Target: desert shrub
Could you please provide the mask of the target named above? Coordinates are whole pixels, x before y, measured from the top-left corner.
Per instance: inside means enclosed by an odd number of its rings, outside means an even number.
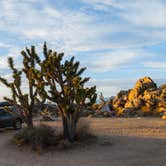
[[[59,138],[56,135],[55,130],[48,126],[44,125],[40,125],[40,126],[35,127],[31,129],[27,128],[24,128],[21,130],[14,136],[13,141],[16,145],[21,146],[26,145],[30,145],[34,150],[46,148],[50,146],[55,146],[57,143]]]
[[[18,146],[29,146],[34,150],[38,152],[42,152],[44,150],[49,148],[50,147],[56,147],[56,149],[60,149],[61,150],[65,149],[69,149],[73,147],[76,145],[84,142],[89,143],[85,141],[88,141],[93,139],[91,138],[96,138],[95,134],[94,136],[90,128],[90,123],[87,119],[83,118],[78,123],[76,130],[75,140],[76,144],[72,143],[67,139],[64,137],[62,132],[57,130],[57,131],[49,126],[43,125],[37,126],[33,128],[24,128],[14,135],[12,142]]]
[[[92,130],[90,128],[90,121],[86,120],[88,119],[82,118],[84,119],[80,119],[77,126],[76,131],[76,140],[79,141],[85,141],[89,139],[94,138],[95,136],[92,132]]]

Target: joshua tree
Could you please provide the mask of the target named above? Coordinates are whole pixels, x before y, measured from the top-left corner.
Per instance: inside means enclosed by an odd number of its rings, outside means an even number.
[[[96,92],[96,87],[85,87],[85,83],[89,81],[89,77],[82,78],[81,75],[87,68],[79,68],[80,63],[75,61],[73,56],[70,60],[63,61],[64,53],[58,53],[51,50],[47,50],[46,42],[43,49],[44,59],[40,64],[42,71],[34,70],[34,73],[36,80],[38,83],[36,84],[39,90],[39,94],[43,97],[43,96],[56,104],[58,108],[61,113],[63,125],[64,137],[70,141],[73,142],[75,139],[76,126],[79,119],[81,110],[88,106],[90,106],[95,103],[97,95]]]
[[[12,72],[12,76],[13,80],[12,82],[8,82],[5,78],[0,77],[0,81],[8,88],[11,90],[12,94],[12,98],[4,97],[4,99],[11,103],[13,105],[14,105],[19,108],[22,113],[25,122],[29,128],[33,128],[33,126],[32,115],[34,110],[35,104],[39,102],[44,102],[44,98],[40,101],[38,97],[38,90],[36,86],[34,86],[35,84],[35,80],[32,72],[35,68],[37,63],[40,63],[40,59],[39,58],[35,52],[35,47],[33,46],[32,45],[31,50],[27,48],[26,47],[26,51],[22,51],[21,54],[23,57],[23,68],[19,70],[15,68],[13,60],[10,56],[8,59],[9,67],[11,68]],[[28,85],[28,91],[27,93],[22,90],[24,88],[21,88],[23,75],[22,75],[24,72]]]

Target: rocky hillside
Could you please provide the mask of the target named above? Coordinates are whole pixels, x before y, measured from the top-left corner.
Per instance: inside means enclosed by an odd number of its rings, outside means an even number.
[[[117,115],[124,115],[122,114],[128,115],[126,114],[135,115],[159,115],[161,112],[166,111],[166,85],[162,85],[159,87],[157,87],[156,83],[149,77],[146,77],[139,79],[136,83],[133,89],[132,89],[125,91],[124,90],[120,91],[114,99],[112,104],[117,113]]]

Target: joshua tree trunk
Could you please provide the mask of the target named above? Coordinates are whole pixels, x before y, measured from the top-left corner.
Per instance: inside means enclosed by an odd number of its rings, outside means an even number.
[[[71,142],[74,142],[76,134],[76,125],[78,120],[72,115],[68,115],[70,116],[66,117],[63,115],[62,114],[63,128],[63,132],[64,138]]]
[[[33,127],[33,121],[32,114],[31,111],[27,117],[27,124],[28,128],[32,129]]]

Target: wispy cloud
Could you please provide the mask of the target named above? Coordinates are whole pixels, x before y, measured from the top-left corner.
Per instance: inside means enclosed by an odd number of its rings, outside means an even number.
[[[154,61],[150,61],[148,62],[144,62],[143,64],[145,67],[157,69],[166,69],[166,62],[158,62]]]
[[[157,26],[158,24],[165,25],[165,14],[164,5],[160,4],[160,0],[159,2],[148,3],[147,1],[136,1],[133,3],[129,1],[125,1],[105,0],[101,1],[97,0],[88,1],[84,0],[88,3],[108,6],[109,12],[104,15],[103,21],[97,13],[93,14],[86,12],[83,10],[74,11],[66,8],[60,9],[55,6],[51,6],[50,4],[45,1],[40,1],[40,9],[33,4],[37,1],[20,1],[14,0],[12,1],[1,1],[0,4],[1,15],[0,13],[1,21],[0,30],[5,31],[18,35],[19,38],[23,38],[25,40],[32,40],[32,41],[36,39],[40,40],[47,41],[53,45],[66,52],[91,51],[98,49],[102,50],[106,49],[121,48],[128,48],[141,45],[151,44],[157,41],[166,40],[166,33],[165,29],[159,30],[154,29],[149,31],[141,28],[140,27],[153,24]],[[158,6],[155,9],[160,12],[154,13],[154,6]],[[112,8],[119,9],[112,14]],[[117,17],[118,21],[115,22],[112,17]],[[138,27],[133,27],[134,25],[138,25]],[[82,8],[86,8],[83,5]],[[158,17],[158,13],[161,13]],[[159,21],[160,23],[155,22]],[[153,36],[150,34],[153,33]],[[121,20],[125,20],[125,22]],[[150,22],[154,21],[154,23]]]
[[[117,9],[119,10],[118,14],[120,17],[125,19],[129,21],[130,23],[141,26],[160,27],[166,26],[166,2],[162,0],[156,0],[158,1],[152,0],[153,1],[145,0],[134,0],[136,1],[129,0],[123,1],[125,0],[101,0],[103,1],[97,0],[92,0],[90,1],[86,0],[82,0],[83,2],[91,4],[96,9],[100,10],[104,10],[108,12],[111,12],[111,9]],[[98,7],[101,6],[103,7]]]
[[[4,69],[8,68],[7,57],[1,57],[0,60],[0,68],[1,70]]]
[[[42,0],[26,0],[22,1],[16,0],[0,0],[0,46],[1,50],[0,63],[0,74],[6,76],[11,75],[8,71],[7,57],[10,56],[14,57],[16,65],[19,67],[21,65],[20,52],[25,46],[33,44],[37,46],[37,51],[41,53],[43,41],[47,41],[48,46],[59,51],[63,51],[68,55],[77,55],[78,59],[81,55],[81,64],[87,66],[89,74],[93,73],[96,80],[94,83],[98,85],[98,91],[102,91],[109,96],[109,93],[112,94],[124,88],[123,85],[127,84],[124,79],[119,84],[108,81],[108,79],[114,74],[109,71],[117,72],[119,77],[123,76],[124,72],[120,74],[122,68],[125,68],[126,72],[128,72],[132,70],[135,75],[134,79],[140,76],[146,75],[149,73],[156,78],[159,72],[151,73],[151,70],[155,70],[160,71],[160,77],[163,78],[165,66],[165,60],[162,56],[161,51],[158,51],[156,46],[166,42],[166,2],[163,0],[153,0],[149,2],[149,0],[85,0],[75,1],[76,8],[74,9],[68,7],[71,2],[66,0],[62,1]],[[101,83],[100,79],[102,74],[105,81]],[[150,48],[156,48],[155,53]],[[151,54],[157,57],[151,59]],[[59,6],[56,4],[62,4]]]
[[[111,51],[110,51],[93,54],[91,54],[91,56],[88,61],[83,62],[88,66],[88,69],[93,71],[100,72],[104,72],[119,69],[127,68],[128,66],[132,66],[136,64],[140,64],[137,62],[140,61],[142,58],[142,61],[146,58],[153,56],[153,54],[151,53],[149,53],[140,49],[115,49]]]
[[[11,45],[0,42],[0,48],[10,48],[11,46]]]
[[[143,27],[147,26],[148,27],[165,27],[166,25],[166,2],[161,0],[155,1],[154,0],[150,2],[147,0],[138,0],[134,2],[136,3],[131,3],[131,1],[129,1],[126,3],[123,2],[121,5],[120,3],[116,6],[119,7],[122,11],[121,16],[128,20],[130,23]]]
[[[143,45],[151,45],[155,43],[156,42],[165,42],[166,40],[166,29],[165,31],[166,25],[166,1],[160,0],[157,1],[153,0],[149,2],[148,0],[134,0],[136,1],[129,0],[123,1],[125,0],[102,0],[104,1],[96,0],[89,1],[87,0],[82,0],[83,2],[88,4],[96,10],[102,11],[106,13],[105,14],[115,18],[116,20],[117,21],[113,24],[118,24],[120,28],[118,33],[126,33],[128,37],[127,38],[126,40],[131,39],[128,44],[128,48],[134,45],[137,46],[141,43]],[[119,35],[121,40],[117,40],[121,42],[121,41],[125,41],[125,38],[123,38],[123,35]]]
[[[1,17],[1,21],[0,30],[9,32],[17,35],[22,38],[26,40],[30,39],[31,40],[35,40],[36,38],[42,40],[46,40],[51,43],[55,42],[60,43],[59,47],[64,50],[71,51],[77,51],[90,50],[95,49],[99,44],[95,45],[94,41],[99,42],[99,38],[106,33],[111,33],[111,26],[109,30],[107,26],[95,22],[96,17],[79,11],[74,11],[66,9],[57,9],[55,6],[53,7],[46,3],[43,4],[40,10],[34,7],[32,3],[16,1],[15,0],[10,2],[6,1],[0,1]],[[95,29],[97,25],[99,28]],[[29,11],[30,8],[30,13]]]
[[[98,85],[97,86],[98,93],[102,92],[104,95],[108,97],[116,95],[120,90],[127,90],[134,87],[135,81],[137,80],[130,78],[132,79],[123,79],[119,78],[117,79],[92,79],[91,81],[91,85],[96,84],[94,85]]]

